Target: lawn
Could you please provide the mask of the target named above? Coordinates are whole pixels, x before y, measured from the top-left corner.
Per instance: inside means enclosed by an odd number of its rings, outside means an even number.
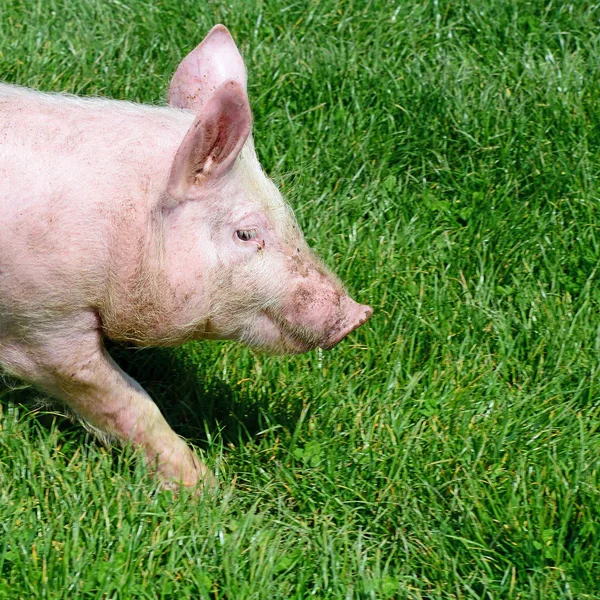
[[[257,148],[263,164],[289,198],[310,243],[346,282],[357,300],[374,306],[373,319],[332,351],[293,357],[265,357],[233,343],[194,343],[172,351],[112,347],[113,356],[150,391],[176,431],[195,445],[218,475],[219,489],[200,498],[161,490],[132,451],[103,447],[53,409],[40,407],[39,394],[11,379],[0,391],[0,598],[108,598],[295,599],[600,598],[600,7],[594,3],[508,0],[360,1],[356,0],[202,2],[195,0],[2,0],[0,7],[0,71],[3,80],[42,89],[164,104],[169,79],[179,61],[217,21],[228,25],[247,62]]]

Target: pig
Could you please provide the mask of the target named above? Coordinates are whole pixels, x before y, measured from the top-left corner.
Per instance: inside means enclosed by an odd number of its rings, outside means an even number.
[[[331,348],[371,316],[372,309],[351,299],[343,286],[308,247],[291,210],[273,182],[263,173],[254,148],[245,64],[227,28],[218,24],[180,64],[169,83],[168,106],[157,107],[112,100],[43,93],[7,84],[0,84],[0,217],[0,363],[5,371],[33,384],[60,402],[103,439],[141,447],[149,466],[166,487],[209,485],[214,477],[170,426],[144,389],[112,360],[103,343],[105,339],[145,346],[169,346],[200,339],[238,340],[253,348],[274,353],[296,353]]]

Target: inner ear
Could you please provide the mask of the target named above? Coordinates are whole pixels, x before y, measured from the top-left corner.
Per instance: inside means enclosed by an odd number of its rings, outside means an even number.
[[[188,131],[175,156],[171,170],[167,191],[174,198],[184,200],[193,196],[198,187],[222,177],[233,165],[250,132],[251,126],[251,111],[246,93],[242,85],[234,80],[228,80],[216,89]]]

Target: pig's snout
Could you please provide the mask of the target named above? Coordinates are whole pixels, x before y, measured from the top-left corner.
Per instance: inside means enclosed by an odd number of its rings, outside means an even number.
[[[323,349],[328,350],[334,347],[346,337],[350,333],[365,323],[373,315],[373,310],[370,306],[357,303],[348,296],[346,296],[341,299],[340,306],[342,316],[339,322],[333,327],[326,340],[319,346]]]

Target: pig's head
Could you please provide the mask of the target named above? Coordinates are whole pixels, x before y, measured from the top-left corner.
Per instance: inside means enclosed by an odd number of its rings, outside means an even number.
[[[289,207],[274,184],[264,174],[257,159],[251,135],[251,112],[246,90],[246,70],[242,59],[227,29],[217,24],[199,46],[183,60],[172,79],[169,91],[169,105],[193,111],[196,117],[177,152],[170,171],[165,200],[162,240],[172,288],[178,291],[177,296],[185,299],[181,316],[192,337],[241,340],[252,346],[272,352],[302,352],[318,347],[330,349],[372,315],[372,309],[351,299],[340,282],[309,249]]]

